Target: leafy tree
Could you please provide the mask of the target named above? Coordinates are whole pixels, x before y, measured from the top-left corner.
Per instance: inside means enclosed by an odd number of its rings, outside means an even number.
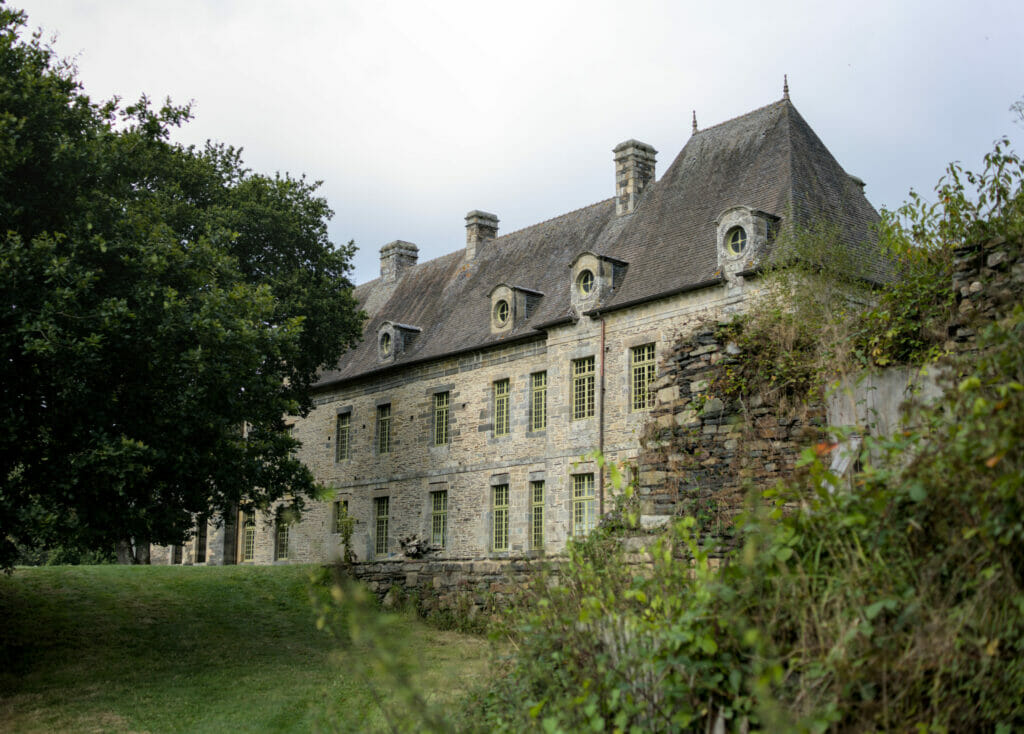
[[[0,432],[0,565],[10,564],[15,542],[74,544],[94,548],[181,542],[198,514],[230,511],[238,504],[266,507],[284,497],[297,509],[317,490],[311,474],[293,455],[298,442],[287,433],[284,415],[307,413],[318,366],[333,363],[359,336],[361,320],[347,276],[353,245],[335,248],[327,237],[326,221],[332,214],[313,183],[286,176],[266,177],[245,169],[238,149],[209,143],[202,150],[170,142],[171,131],[189,120],[189,108],[167,104],[156,110],[144,96],[137,104],[94,103],[83,92],[72,65],[58,59],[39,34],[25,35],[25,13],[0,6],[0,346],[0,393],[5,417]]]

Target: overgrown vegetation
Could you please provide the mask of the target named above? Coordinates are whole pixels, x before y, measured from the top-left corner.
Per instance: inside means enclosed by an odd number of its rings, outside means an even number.
[[[801,479],[753,496],[738,525],[741,548],[718,564],[701,545],[695,517],[683,518],[649,546],[650,564],[629,566],[619,539],[602,530],[569,547],[570,561],[556,578],[538,578],[507,632],[515,650],[506,675],[480,699],[480,731],[705,731],[718,722],[733,731],[1013,731],[1024,725],[1024,447],[1024,309],[1020,306],[979,335],[979,349],[955,360],[946,354],[954,251],[959,245],[999,240],[1019,255],[1024,239],[1024,167],[1001,141],[977,176],[951,165],[934,207],[917,198],[886,220],[882,237],[897,256],[899,280],[868,295],[849,281],[829,280],[822,267],[779,273],[780,293],[814,296],[772,303],[730,328],[744,356],[721,371],[717,387],[733,397],[768,396],[783,407],[818,397],[836,373],[868,365],[947,360],[945,391],[936,405],[916,405],[903,433],[866,440],[863,469],[854,475],[852,488],[828,471],[814,446],[803,453]]]

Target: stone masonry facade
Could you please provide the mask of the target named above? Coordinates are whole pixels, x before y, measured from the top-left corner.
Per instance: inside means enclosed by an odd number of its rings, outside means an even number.
[[[214,519],[186,547],[154,549],[153,563],[297,563],[334,561],[342,558],[340,519],[352,522],[351,547],[361,571],[383,589],[386,580],[423,587],[421,573],[408,567],[401,541],[418,538],[431,588],[461,583],[469,572],[559,555],[570,537],[587,533],[612,506],[617,488],[594,456],[625,467],[624,475],[638,478],[647,514],[672,514],[687,496],[720,503],[746,481],[770,481],[792,469],[797,444],[819,428],[814,415],[782,424],[767,406],[746,406],[746,413],[703,396],[704,372],[730,352],[705,325],[727,320],[757,302],[760,268],[771,260],[776,233],[823,215],[843,221],[847,245],[871,273],[879,273],[870,233],[878,215],[864,197],[860,182],[841,168],[786,97],[780,101],[694,134],[660,180],[655,178],[655,149],[632,139],[614,148],[614,197],[499,237],[497,216],[474,208],[466,217],[465,248],[420,264],[416,245],[399,239],[381,248],[381,277],[356,288],[356,297],[367,316],[363,342],[321,375],[310,415],[294,420],[290,430],[301,443],[299,456],[332,495],[309,503],[298,522],[276,521],[274,511]],[[738,424],[751,419],[758,433],[740,457]],[[688,469],[683,480],[674,475],[684,462]]]

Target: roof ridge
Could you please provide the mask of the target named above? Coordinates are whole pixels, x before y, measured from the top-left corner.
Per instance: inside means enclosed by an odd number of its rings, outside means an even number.
[[[526,231],[531,229],[579,212],[583,211],[614,200],[614,196],[562,213],[541,221],[508,232],[495,237],[496,240]]]
[[[699,135],[713,130],[717,128],[734,122],[740,119],[757,114],[772,107],[783,103],[787,103],[791,106],[793,106],[790,100],[784,98],[779,100],[772,102],[750,111],[733,117],[703,129],[698,130],[694,135]]]

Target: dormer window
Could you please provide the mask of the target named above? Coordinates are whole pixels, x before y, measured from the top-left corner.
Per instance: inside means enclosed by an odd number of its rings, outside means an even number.
[[[766,245],[774,233],[779,218],[766,212],[739,205],[726,210],[717,218],[717,260],[721,273],[728,279],[732,279],[754,266],[764,253]]]
[[[576,284],[579,294],[585,299],[590,297],[594,288],[594,275],[592,271],[588,269],[583,269],[577,277]]]
[[[743,253],[747,242],[747,236],[745,230],[741,227],[737,226],[732,228],[726,235],[726,251],[731,256],[737,256]]]
[[[579,254],[570,264],[570,277],[571,299],[573,308],[579,313],[596,308],[607,300],[615,291],[625,274],[627,266],[626,262],[607,256],[586,251]]]
[[[412,349],[417,337],[422,332],[419,327],[388,321],[384,321],[378,329],[378,361],[384,363],[390,363],[408,352]]]
[[[492,334],[499,334],[510,331],[530,317],[542,298],[543,294],[535,290],[502,283],[493,288],[488,295],[490,302],[490,330]]]

